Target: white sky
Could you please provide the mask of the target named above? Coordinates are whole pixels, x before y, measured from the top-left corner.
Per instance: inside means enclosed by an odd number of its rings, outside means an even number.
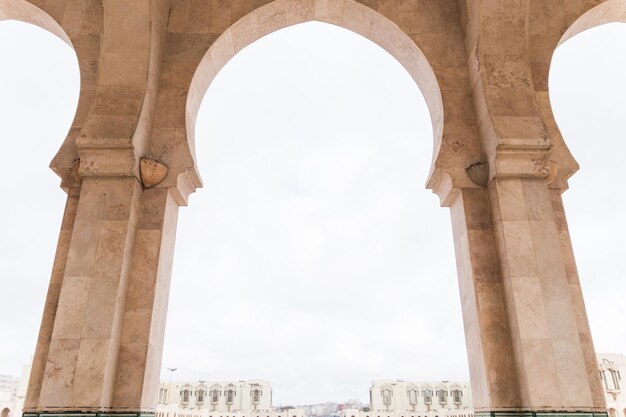
[[[348,31],[318,22],[288,28],[264,38],[242,51],[222,70],[210,88],[200,112],[196,137],[198,158],[205,185],[180,212],[163,366],[179,367],[174,379],[236,380],[261,377],[272,381],[275,404],[297,404],[354,398],[366,401],[369,383],[375,378],[433,379],[468,379],[467,365],[448,209],[439,208],[437,197],[424,188],[432,151],[430,121],[420,92],[403,68],[381,48]],[[0,215],[0,295],[4,307],[0,320],[0,373],[17,374],[34,349],[65,198],[57,178],[47,167],[73,118],[78,90],[78,73],[74,54],[64,43],[39,28],[16,22],[0,22],[0,138],[6,142],[1,173],[6,178]],[[581,167],[564,197],[597,351],[626,352],[625,302],[626,284],[624,197],[620,189],[621,157],[625,155],[626,85],[626,25],[614,24],[593,29],[570,40],[557,51],[551,75],[552,100],[559,125]]]

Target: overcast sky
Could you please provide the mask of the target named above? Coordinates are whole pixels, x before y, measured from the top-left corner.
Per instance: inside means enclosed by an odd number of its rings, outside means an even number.
[[[279,31],[254,43],[231,60],[211,85],[200,111],[196,136],[198,160],[205,185],[180,212],[163,366],[178,367],[174,380],[235,380],[264,377],[273,383],[275,404],[297,404],[354,398],[366,401],[370,380],[381,378],[468,380],[468,371],[448,209],[440,208],[437,197],[424,188],[432,152],[432,129],[421,93],[403,68],[382,49],[352,32],[322,23],[308,23]],[[56,176],[46,168],[66,133],[75,110],[79,82],[75,55],[67,45],[40,29],[17,22],[0,22],[0,138],[5,144],[0,172],[6,180],[0,214],[0,295],[3,307],[0,319],[0,373],[19,374],[20,366],[29,360],[34,348],[65,198]],[[625,198],[621,188],[626,130],[626,25],[615,24],[596,28],[570,40],[557,51],[551,74],[552,99],[558,123],[582,169],[571,181],[565,200],[596,350],[626,353],[626,315]]]

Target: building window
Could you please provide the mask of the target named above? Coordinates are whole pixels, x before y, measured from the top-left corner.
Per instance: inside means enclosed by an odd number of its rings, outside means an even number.
[[[258,404],[260,402],[261,390],[259,389],[254,389],[251,394],[252,394],[252,401],[254,404]]]
[[[619,380],[620,380],[620,376],[619,372],[613,369],[609,369],[611,376],[611,377],[613,384],[613,389],[618,390],[620,389]]]
[[[219,402],[220,390],[218,386],[213,386],[210,393],[210,400],[212,404],[216,404]]]
[[[202,404],[204,403],[205,391],[202,389],[201,389],[196,392],[196,403],[198,404]]]
[[[186,389],[181,392],[181,403],[186,404],[189,402],[190,391]]]
[[[413,405],[417,404],[417,400],[418,394],[417,390],[414,388],[410,388],[408,391],[409,402],[412,406]]]
[[[461,404],[462,402],[462,398],[463,394],[461,390],[457,388],[453,390],[452,391],[453,402],[456,404]]]
[[[429,388],[425,388],[422,393],[424,398],[424,403],[427,404],[432,404],[433,391]]]
[[[388,388],[386,388],[382,390],[383,403],[386,405],[392,404],[391,403],[391,390]]]
[[[447,401],[447,390],[443,389],[438,389],[437,392],[438,400],[440,404],[445,404]]]
[[[234,396],[235,394],[233,389],[228,389],[226,392],[226,403],[228,404],[232,404],[234,400]]]

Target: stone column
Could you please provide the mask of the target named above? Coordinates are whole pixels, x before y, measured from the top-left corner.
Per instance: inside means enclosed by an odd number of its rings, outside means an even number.
[[[162,354],[177,222],[178,206],[169,188],[153,188],[144,191],[136,234],[126,308],[124,316],[117,374],[112,405],[115,410],[131,411],[135,413],[153,413],[157,404]]]
[[[80,184],[67,188],[67,199],[65,208],[49,285],[44,308],[35,354],[33,360],[27,393],[24,406],[24,411],[29,412],[36,408],[39,402],[39,397],[52,336],[61,289],[70,245],[70,240],[73,230],[80,192]]]
[[[178,210],[172,189],[166,187],[144,188],[146,183],[160,182],[168,168],[157,163],[157,170],[141,173],[142,183],[130,170],[116,171],[108,164],[101,164],[98,171],[93,163],[81,168],[82,187],[70,189],[46,307],[24,415],[28,417],[81,415],[92,417],[110,415],[138,416],[153,415],[156,405]]]
[[[135,176],[94,176],[85,176],[83,181],[68,249],[67,260],[61,279],[62,281],[44,374],[36,407],[29,398],[30,410],[34,407],[37,412],[102,412],[110,409],[117,368],[119,350],[133,248],[142,192],[141,184]]]
[[[457,267],[472,388],[473,405],[476,411],[514,410],[518,409],[520,398],[515,366],[511,358],[513,353],[509,328],[504,301],[502,279],[495,242],[487,190],[483,188],[465,188],[455,191],[449,200],[451,211]]]
[[[559,227],[563,230],[563,224],[558,226],[550,190],[545,176],[502,175],[493,179],[488,188],[496,246],[502,274],[502,287],[513,348],[513,358],[519,390],[520,402],[518,410],[535,413],[606,413],[605,409],[592,399],[593,380],[590,376],[585,355],[584,341],[581,341],[578,320],[587,322],[584,306],[573,295],[566,272],[566,262]]]
[[[559,235],[565,266],[565,270],[574,308],[577,313],[576,318],[579,338],[584,356],[587,373],[591,390],[591,394],[594,407],[601,409],[606,409],[604,392],[599,372],[597,358],[588,321],[576,264],[561,194],[562,190],[555,188],[549,190],[552,200],[552,207],[554,211],[556,226]]]

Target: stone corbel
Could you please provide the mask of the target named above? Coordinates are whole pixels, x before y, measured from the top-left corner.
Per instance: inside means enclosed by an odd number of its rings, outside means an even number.
[[[489,163],[482,161],[469,165],[465,170],[468,177],[472,182],[480,187],[486,187],[489,181]]]
[[[159,184],[164,180],[168,173],[169,169],[167,165],[158,161],[152,159],[142,158],[140,160],[140,175],[141,181],[144,187],[149,188],[153,187]]]

